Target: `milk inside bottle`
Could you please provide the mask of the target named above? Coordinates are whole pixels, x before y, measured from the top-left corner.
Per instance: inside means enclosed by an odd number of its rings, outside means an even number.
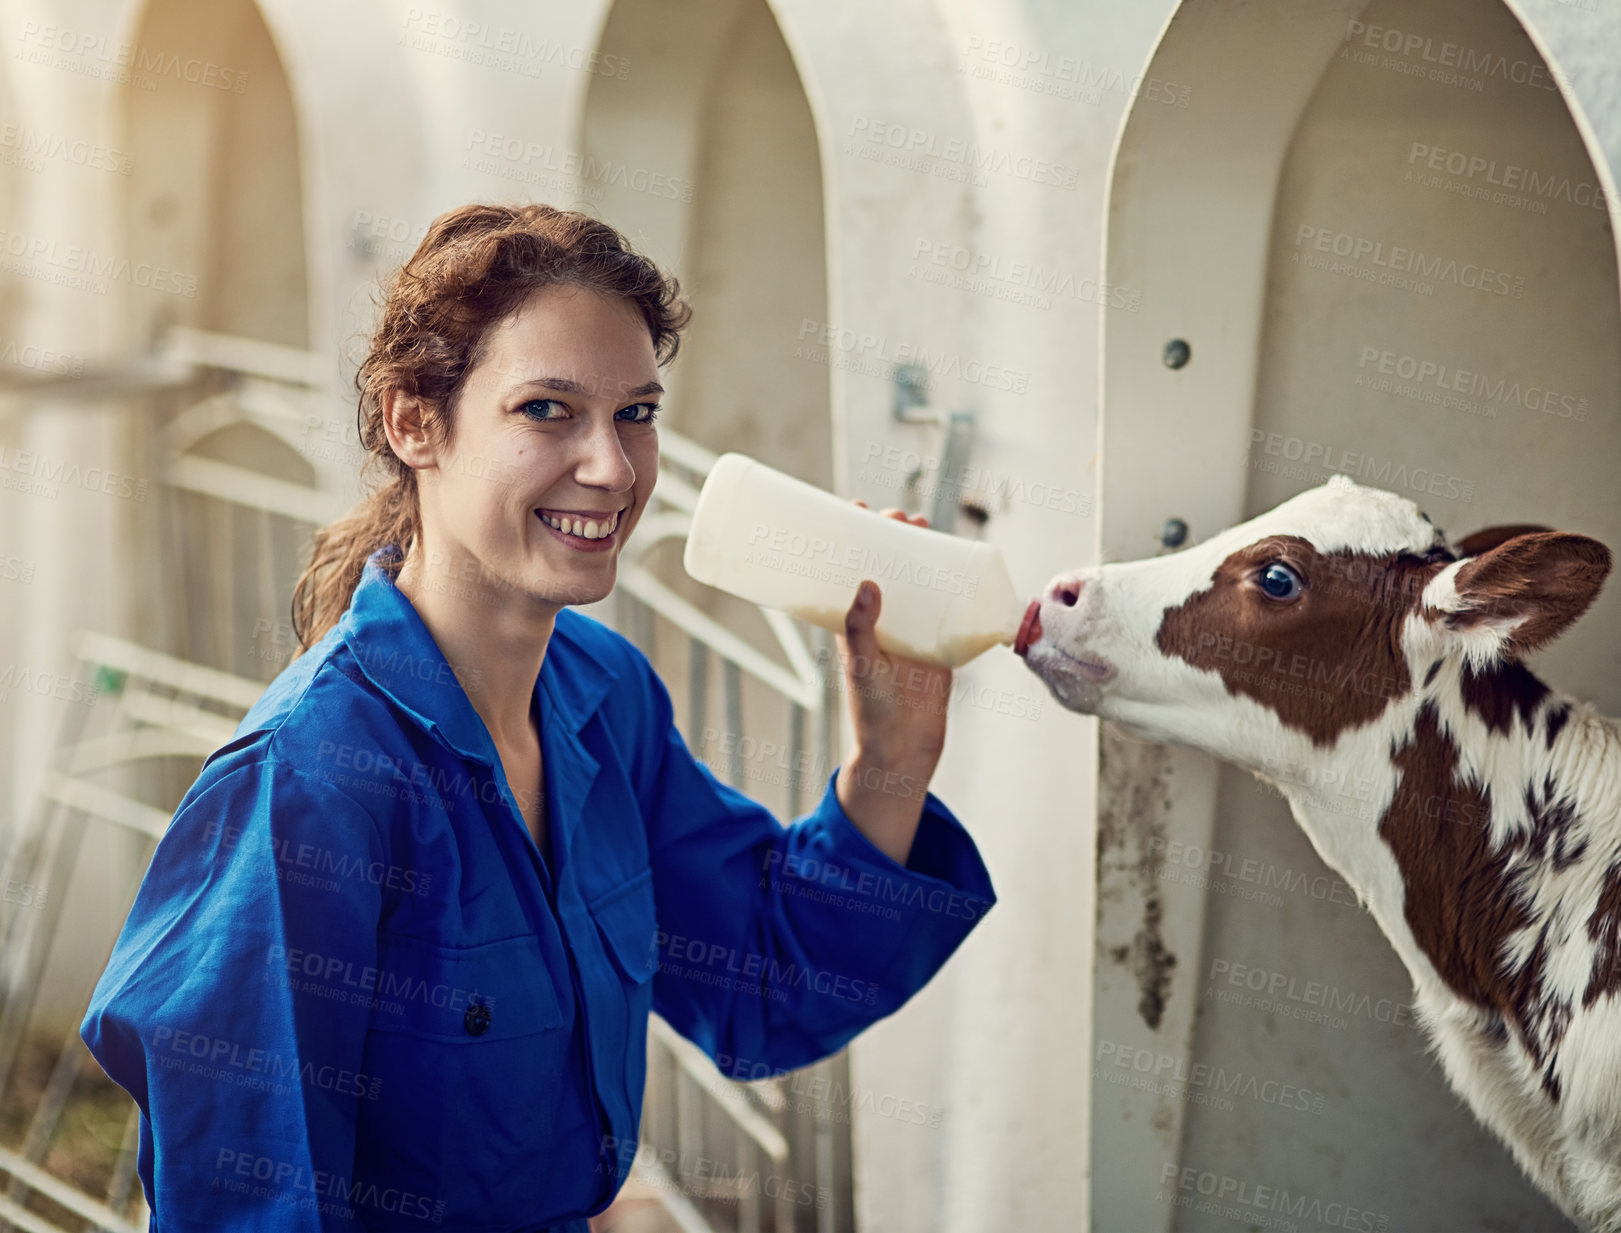
[[[886,517],[736,452],[719,456],[700,492],[685,546],[684,567],[692,578],[749,601],[786,612],[835,633],[844,633],[844,618],[863,579],[873,578],[883,593],[875,637],[884,651],[955,669],[997,644],[1012,645],[1025,611],[999,548]]]

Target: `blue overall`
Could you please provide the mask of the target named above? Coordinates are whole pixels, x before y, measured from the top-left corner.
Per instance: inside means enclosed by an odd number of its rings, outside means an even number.
[[[900,1006],[933,976],[995,900],[988,874],[965,828],[931,792],[905,867],[872,846],[840,808],[831,772],[816,807],[789,827],[695,760],[675,726],[668,691],[635,645],[584,613],[560,609],[535,688],[549,816],[550,852],[542,853],[527,829],[487,729],[412,604],[392,581],[398,549],[375,552],[340,623],[277,677],[189,788],[155,853],[80,1028],[90,1052],[141,1108],[138,1172],[161,1233],[310,1229],[581,1232],[624,1183],[635,1157],[652,1009],[736,1078],[755,1078],[815,1062]]]

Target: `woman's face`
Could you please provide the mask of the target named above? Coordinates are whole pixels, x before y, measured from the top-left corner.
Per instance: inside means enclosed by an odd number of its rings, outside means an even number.
[[[658,434],[648,418],[662,393],[650,331],[633,303],[573,285],[545,287],[486,335],[484,355],[467,375],[450,442],[431,451],[436,465],[417,472],[424,531],[431,558],[421,563],[430,587],[438,581],[497,594],[509,588],[561,606],[595,602],[606,597],[614,585],[619,551],[646,506],[658,478]],[[546,519],[568,519],[568,533],[554,528]]]

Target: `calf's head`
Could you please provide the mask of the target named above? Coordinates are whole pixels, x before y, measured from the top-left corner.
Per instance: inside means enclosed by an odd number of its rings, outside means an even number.
[[[1488,678],[1561,633],[1593,602],[1611,566],[1610,551],[1592,538],[1523,525],[1488,528],[1452,545],[1412,500],[1337,476],[1253,519],[1172,555],[1060,573],[1031,605],[1015,647],[1064,707],[1116,721],[1151,739],[1192,746],[1278,779],[1279,768],[1320,766],[1345,734],[1409,725],[1426,690]]]

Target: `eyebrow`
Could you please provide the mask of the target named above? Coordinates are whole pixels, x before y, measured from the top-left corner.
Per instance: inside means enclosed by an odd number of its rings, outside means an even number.
[[[538,377],[518,384],[514,387],[514,391],[533,386],[537,386],[575,395],[588,396],[592,392],[585,384],[571,379],[558,377]],[[647,383],[625,391],[623,396],[627,398],[638,398],[665,392],[664,387],[655,381]]]

